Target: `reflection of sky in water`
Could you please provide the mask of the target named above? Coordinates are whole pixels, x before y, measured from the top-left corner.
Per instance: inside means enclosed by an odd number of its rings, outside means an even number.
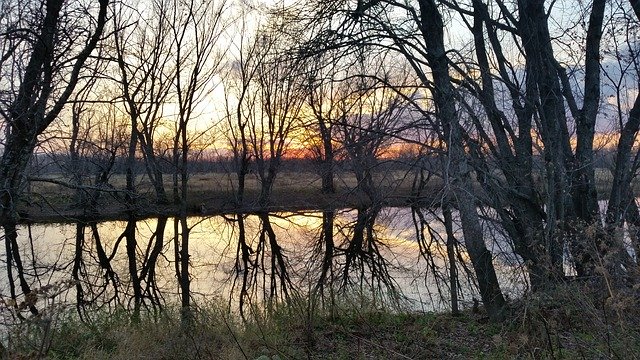
[[[439,281],[445,302],[438,297],[436,279],[421,254],[410,208],[385,208],[378,214],[374,228],[381,254],[388,263],[390,273],[405,296],[413,302],[412,307],[425,310],[446,309],[448,295],[444,226],[434,218],[439,214],[424,213],[432,229],[443,239],[427,239],[429,250],[434,256],[434,263],[443,276]],[[232,281],[236,274],[234,270],[238,233],[233,215],[189,218],[192,289],[195,299],[216,297],[229,300]],[[27,226],[19,229],[22,257],[34,289],[53,281],[70,279],[76,240],[76,225],[31,225],[30,231],[34,250],[30,250]],[[310,261],[313,247],[319,238],[323,222],[323,212],[271,214],[270,220],[278,241],[286,256],[294,284],[303,291],[309,288],[305,274],[320,271],[309,267],[319,265]],[[169,219],[165,229],[163,250],[157,264],[157,284],[167,301],[177,301],[178,287],[173,259],[174,219]],[[505,293],[512,295],[522,291],[521,286],[513,286],[522,281],[522,271],[509,265],[512,255],[501,256],[496,253],[509,250],[503,238],[485,223],[488,246],[497,254],[495,262]],[[90,229],[86,227],[84,259],[87,283],[104,281],[103,272],[98,265],[94,240]],[[98,223],[98,230],[105,252],[110,256],[127,222],[122,221]],[[345,243],[345,236],[349,236],[358,213],[354,210],[337,211],[334,221],[335,245]],[[156,218],[137,221],[138,261],[139,270],[157,224]],[[111,263],[122,284],[120,290],[130,294],[131,290],[128,286],[128,265],[124,238],[122,239]],[[248,215],[245,220],[248,244],[255,248],[259,240],[260,220],[256,215]],[[463,304],[470,304],[472,296],[478,297],[469,287],[463,269],[459,268]],[[7,298],[9,290],[5,279],[0,286],[1,295]],[[461,229],[455,228],[456,237],[461,240]],[[75,294],[69,293],[66,301],[73,301]],[[270,257],[270,248],[266,247],[265,257]],[[468,260],[464,252],[460,258]]]

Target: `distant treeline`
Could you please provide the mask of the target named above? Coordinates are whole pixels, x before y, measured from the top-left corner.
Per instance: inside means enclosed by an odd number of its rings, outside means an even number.
[[[66,153],[41,153],[33,155],[29,164],[30,174],[34,176],[45,175],[68,174],[70,169],[76,166],[82,169],[83,175],[92,176],[106,166],[106,161],[103,157],[82,156],[76,159]],[[375,159],[375,172],[396,171],[407,171],[419,169],[434,173],[438,171],[440,160],[437,154],[423,155],[405,153],[392,158]],[[233,172],[236,165],[233,157],[209,155],[204,155],[191,159],[187,164],[187,168],[190,173],[228,173]],[[304,158],[282,158],[280,167],[282,171],[293,172],[297,171],[306,172],[321,172],[320,161],[309,157]],[[615,149],[600,149],[594,158],[594,167],[607,170],[612,166],[615,155]],[[111,172],[117,174],[125,174],[128,166],[126,156],[116,156],[113,161]],[[352,167],[352,160],[348,158],[336,158],[333,163],[337,170],[350,171]],[[161,158],[159,162],[162,172],[171,174],[175,169],[170,158]],[[134,163],[135,172],[142,175],[145,171],[145,159],[137,157]],[[539,166],[544,164],[544,158],[538,155],[533,157],[535,163]],[[249,171],[255,171],[256,165],[255,160],[249,162]]]

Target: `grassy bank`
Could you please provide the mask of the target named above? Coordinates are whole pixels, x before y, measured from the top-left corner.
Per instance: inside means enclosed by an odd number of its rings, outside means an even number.
[[[317,210],[335,208],[355,207],[368,203],[369,199],[362,193],[356,190],[357,182],[354,175],[348,172],[336,174],[335,183],[337,192],[333,194],[323,194],[321,190],[321,179],[316,173],[288,171],[279,174],[272,190],[271,200],[267,210],[276,211]],[[239,211],[250,212],[259,210],[257,202],[260,192],[260,184],[254,175],[247,177],[243,206],[238,208],[236,197],[237,183],[233,174],[221,173],[200,173],[190,175],[188,190],[188,212],[192,215],[209,215]],[[51,176],[43,181],[33,182],[26,197],[28,201],[24,202],[18,207],[24,222],[71,222],[83,216],[84,207],[74,204],[76,190],[59,185],[68,180],[60,176]],[[401,171],[391,171],[376,176],[376,182],[384,204],[388,206],[406,206],[412,197],[412,174]],[[98,207],[100,211],[91,215],[93,220],[113,220],[126,218],[122,189],[126,188],[124,175],[113,175],[110,181],[111,189],[101,195]],[[139,194],[137,214],[140,218],[166,214],[171,215],[178,213],[177,205],[156,205],[153,188],[145,177],[139,176],[137,183],[137,190]],[[419,201],[427,206],[440,197],[440,181],[434,179],[424,191],[424,196]],[[165,189],[170,200],[172,196],[170,176],[165,178]]]
[[[344,208],[361,206],[370,202],[366,195],[357,190],[357,180],[351,172],[345,171],[336,172],[335,177],[336,194],[323,194],[321,190],[321,178],[317,173],[309,171],[288,171],[279,173],[273,187],[270,203],[266,210],[273,211],[317,210],[336,208]],[[210,173],[197,173],[190,175],[188,186],[188,211],[190,215],[210,215],[234,212],[252,212],[265,209],[258,207],[257,200],[260,193],[260,183],[254,175],[247,176],[243,206],[238,207],[236,197],[237,182],[234,174],[218,172]],[[61,175],[50,175],[32,183],[25,197],[26,201],[19,204],[19,211],[22,216],[22,222],[71,222],[82,218],[85,210],[81,204],[76,204],[76,190],[59,184],[69,182],[68,178]],[[412,188],[414,175],[411,171],[395,170],[376,173],[374,177],[378,192],[384,205],[389,206],[405,206],[410,203],[417,203],[424,206],[437,205],[443,195],[442,180],[433,176],[422,191],[420,197],[416,198]],[[102,194],[96,212],[91,213],[90,220],[114,220],[126,218],[124,199],[125,175],[112,175],[109,182],[110,188]],[[153,188],[146,176],[139,175],[136,182],[138,197],[137,215],[139,218],[177,214],[178,210],[177,205],[159,205],[155,203],[155,196]],[[596,169],[596,186],[600,199],[606,199],[610,190],[612,178],[610,172],[605,169]],[[172,200],[172,185],[170,176],[165,176],[165,188],[168,197]],[[480,184],[475,184],[474,194],[480,197],[484,196]],[[544,191],[542,182],[540,191]]]
[[[17,359],[45,357],[51,359],[355,359],[592,359],[632,359],[640,357],[640,344],[638,299],[631,294],[601,295],[577,285],[566,285],[549,292],[527,297],[512,305],[511,312],[503,323],[490,323],[482,312],[466,311],[460,315],[404,312],[378,308],[365,301],[340,305],[328,310],[309,311],[308,301],[299,301],[267,311],[253,311],[245,323],[215,302],[196,308],[191,328],[182,327],[178,311],[168,309],[156,317],[145,316],[137,323],[132,323],[128,314],[123,311],[107,314],[101,312],[90,314],[91,320],[82,322],[69,310],[59,314],[56,320],[50,323],[39,320],[13,327],[5,356]]]

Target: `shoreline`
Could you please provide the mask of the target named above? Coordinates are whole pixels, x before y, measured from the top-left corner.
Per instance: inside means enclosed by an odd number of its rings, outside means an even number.
[[[265,207],[259,206],[253,198],[249,198],[244,206],[237,206],[233,204],[231,196],[222,197],[216,196],[206,198],[198,204],[192,203],[188,204],[186,217],[201,216],[217,216],[229,214],[254,214],[280,212],[310,212],[327,211],[341,209],[353,209],[373,206],[372,202],[360,194],[349,192],[332,194],[318,194],[314,196],[297,196],[277,194],[272,195],[273,199],[270,204]],[[18,211],[20,215],[18,225],[41,224],[50,224],[89,223],[112,221],[142,220],[159,217],[175,217],[180,216],[179,204],[158,204],[151,202],[147,199],[143,199],[132,212],[122,204],[115,203],[101,204],[97,206],[101,211],[92,211],[76,206],[70,203],[63,203],[55,206],[20,206]],[[439,203],[434,196],[423,196],[416,199],[407,194],[386,196],[378,202],[379,207],[408,207],[412,206],[429,207],[438,207]]]

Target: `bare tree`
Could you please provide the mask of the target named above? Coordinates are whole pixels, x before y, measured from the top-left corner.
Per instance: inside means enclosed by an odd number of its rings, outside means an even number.
[[[625,3],[619,4],[623,17],[614,22],[615,26],[610,32],[614,34],[622,30],[628,37],[620,44],[613,44],[611,51],[619,70],[619,74],[611,76],[605,70],[605,76],[616,84],[616,106],[620,135],[617,144],[613,174],[613,181],[606,214],[607,227],[610,232],[623,225],[625,219],[633,226],[638,227],[638,212],[632,189],[632,182],[635,177],[639,163],[639,154],[635,140],[640,129],[640,94],[636,95],[632,105],[624,105],[624,96],[621,91],[624,86],[628,91],[634,88],[640,90],[640,59],[637,51],[638,45],[637,40],[633,40],[633,34],[637,34],[640,24],[640,4],[636,1],[629,1],[635,14],[635,18],[629,15]],[[629,71],[635,79],[635,83],[630,86],[623,84],[628,77]],[[640,248],[636,237],[635,245],[636,249]],[[631,103],[631,98],[626,100]],[[625,115],[625,107],[628,111]]]
[[[129,117],[131,133],[128,146],[126,178],[128,224],[122,235],[126,240],[129,269],[134,295],[134,316],[139,313],[146,292],[153,299],[154,267],[160,251],[164,245],[164,231],[167,219],[163,218],[158,221],[153,245],[149,244],[141,265],[137,254],[141,252],[136,239],[135,218],[138,211],[135,167],[137,163],[139,149],[143,155],[147,174],[154,188],[157,202],[161,204],[169,202],[164,187],[164,178],[162,162],[163,140],[169,139],[170,163],[173,167],[173,199],[177,209],[177,216],[174,222],[176,274],[181,293],[185,324],[189,322],[190,290],[189,259],[189,228],[186,217],[189,211],[188,195],[189,159],[201,150],[191,148],[204,133],[195,122],[204,118],[210,110],[209,94],[217,85],[215,79],[222,63],[218,44],[226,25],[223,16],[226,4],[200,1],[181,2],[160,0],[150,2],[150,6],[143,11],[136,11],[126,4],[121,4],[114,19],[115,32],[114,39],[118,75],[116,80],[120,86],[125,110]]]
[[[304,87],[306,94],[305,103],[313,115],[309,119],[309,126],[305,126],[305,136],[307,145],[314,155],[320,167],[320,174],[322,181],[322,193],[331,194],[336,192],[334,180],[334,167],[335,157],[334,140],[335,134],[334,125],[339,115],[338,105],[340,96],[338,92],[338,82],[336,78],[339,72],[338,63],[339,55],[331,53],[313,55],[305,64],[307,68],[303,76],[307,78]]]
[[[176,255],[175,260],[181,265],[176,268],[180,290],[184,321],[187,325],[190,320],[190,297],[189,252],[189,235],[190,229],[187,223],[188,200],[189,156],[192,143],[195,139],[189,136],[190,124],[204,113],[205,100],[216,85],[215,78],[222,63],[218,42],[226,25],[223,15],[226,7],[226,2],[216,3],[205,1],[192,0],[187,3],[173,1],[167,9],[167,17],[169,21],[169,35],[174,45],[171,59],[176,75],[172,85],[176,111],[174,119],[173,158],[174,169],[173,184],[174,201],[179,204],[179,214],[174,225],[176,237],[175,242]]]
[[[304,96],[300,88],[301,84],[296,63],[282,51],[284,45],[278,37],[277,29],[287,24],[275,21],[274,29],[267,29],[259,33],[260,51],[264,52],[265,56],[258,66],[255,76],[255,80],[259,95],[258,99],[260,106],[255,109],[257,115],[251,118],[249,126],[249,139],[256,165],[256,172],[261,186],[261,190],[258,200],[259,206],[263,208],[268,205],[271,192],[274,183],[283,157],[291,140],[291,136],[300,124],[300,112],[302,108]]]
[[[347,72],[347,78],[340,83],[342,100],[337,105],[340,116],[335,120],[335,125],[338,129],[336,139],[340,143],[357,181],[357,189],[365,195],[367,201],[377,207],[383,206],[385,200],[378,183],[379,179],[374,178],[379,159],[388,146],[409,126],[413,126],[409,114],[409,108],[404,96],[388,85],[394,75],[387,70],[384,58],[370,57],[362,54],[354,67],[358,70],[352,75]],[[367,76],[359,76],[359,74],[365,74],[365,67]]]
[[[250,34],[246,22],[242,21],[238,30],[238,39],[234,42],[234,57],[229,60],[231,64],[228,75],[224,77],[227,139],[231,149],[233,158],[233,170],[237,183],[235,190],[235,206],[238,210],[234,217],[237,223],[237,239],[236,258],[234,268],[235,277],[233,281],[234,289],[241,274],[242,277],[240,284],[239,309],[244,318],[245,303],[250,297],[253,280],[253,272],[259,267],[254,257],[255,251],[252,246],[245,224],[247,215],[241,212],[245,205],[245,193],[247,176],[250,171],[250,163],[252,154],[249,138],[249,125],[255,122],[255,117],[259,115],[256,110],[259,103],[255,82],[255,76],[266,53],[260,51],[260,43],[257,36]],[[242,7],[243,19],[248,16],[245,12],[247,8]]]
[[[432,95],[436,118],[448,161],[442,172],[445,185],[459,210],[466,244],[479,279],[480,290],[486,306],[495,298],[498,309],[503,302],[484,241],[476,206],[482,204],[492,207],[518,253],[528,265],[530,283],[536,290],[563,279],[563,248],[569,245],[578,275],[596,275],[597,262],[604,258],[609,273],[618,274],[632,262],[618,237],[609,235],[602,226],[595,180],[595,139],[601,103],[601,41],[607,20],[605,16],[606,1],[595,1],[566,19],[557,14],[562,10],[542,1],[495,2],[471,1],[420,1],[405,3],[375,0],[353,4],[331,2],[312,20],[327,19],[327,29],[313,39],[303,53],[319,49],[357,49],[366,45],[402,56]],[[625,205],[618,201],[632,179],[630,152],[636,132],[633,121],[635,112],[631,109],[626,131],[622,131],[611,197],[608,223],[620,223]],[[462,39],[447,38],[442,28],[446,26],[442,13],[466,25],[469,31]],[[486,198],[469,196],[474,186],[471,177],[484,191]],[[428,104],[413,102],[428,117]],[[553,46],[566,47],[567,56],[558,55]],[[515,50],[507,52],[505,42]],[[566,31],[577,27],[581,31]]]
[[[155,190],[157,203],[167,203],[168,199],[165,192],[161,162],[155,142],[156,133],[161,131],[165,102],[169,100],[173,83],[176,77],[176,67],[171,61],[175,44],[170,36],[169,13],[170,3],[163,1],[152,1],[151,8],[142,13],[125,4],[119,7],[118,17],[114,18],[117,30],[114,42],[120,76],[117,80],[120,85],[126,111],[131,121],[131,146],[136,149],[139,141],[144,158],[147,174]],[[133,191],[131,182],[129,191]],[[128,24],[134,18],[134,23]],[[136,156],[134,151],[131,156]]]
[[[247,175],[249,175],[252,152],[250,140],[250,125],[258,122],[255,118],[259,116],[259,90],[256,81],[257,73],[267,54],[262,48],[260,37],[256,34],[250,34],[245,20],[237,31],[238,39],[233,42],[234,48],[233,55],[229,61],[230,65],[229,74],[224,78],[225,94],[227,140],[232,152],[234,169],[237,185],[235,190],[236,206],[240,209],[244,204]],[[243,19],[248,17],[251,13],[243,15]],[[241,11],[247,11],[243,7]]]
[[[106,22],[108,1],[102,0],[97,4],[92,4],[87,8],[83,8],[84,4],[69,3],[61,0],[49,0],[41,2],[24,4],[34,9],[34,28],[27,31],[16,29],[3,29],[2,34],[6,33],[10,37],[21,37],[26,40],[11,43],[2,56],[3,72],[7,69],[5,64],[15,71],[8,77],[9,83],[3,81],[5,91],[0,112],[5,123],[5,138],[2,159],[0,163],[0,181],[2,188],[0,198],[2,206],[2,225],[5,232],[5,241],[7,256],[7,268],[12,299],[16,298],[17,294],[14,284],[13,266],[17,269],[22,292],[26,294],[30,293],[30,287],[22,273],[22,266],[18,247],[16,226],[19,219],[16,208],[21,196],[24,183],[25,170],[38,140],[38,136],[44,132],[60,113],[72,94],[83,70],[85,63],[99,42]],[[82,14],[82,17],[70,18],[62,15],[67,13],[74,14]],[[82,8],[77,12],[72,9],[77,6]]]

